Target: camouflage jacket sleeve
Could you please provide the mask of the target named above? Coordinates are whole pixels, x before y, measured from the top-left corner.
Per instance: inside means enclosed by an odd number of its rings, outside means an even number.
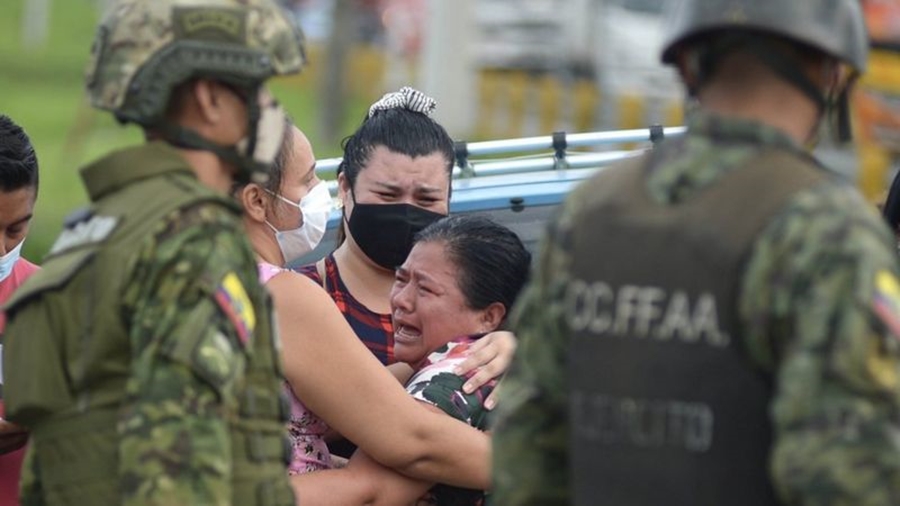
[[[558,219],[551,224],[542,244],[539,263],[529,285],[521,296],[512,316],[514,329],[519,339],[519,344],[513,364],[498,388],[500,395],[493,434],[494,482],[492,502],[495,506],[568,504],[568,398],[565,368],[568,337],[562,316],[562,301],[568,277],[569,261],[566,245],[569,232],[568,220],[572,206],[567,203]]]
[[[785,504],[866,506],[900,504],[900,383],[900,286],[897,281],[896,245],[886,227],[865,202],[849,189],[823,186],[799,194],[761,236],[746,269],[740,309],[747,324],[746,341],[751,358],[774,374],[774,396],[770,409],[774,437],[770,468],[775,488]]]
[[[122,308],[124,318],[130,325],[132,354],[131,375],[126,386],[127,400],[118,428],[120,433],[120,473],[125,505],[231,504],[231,445],[228,421],[236,406],[234,388],[242,379],[245,359],[235,321],[219,304],[217,288],[224,278],[247,272],[247,264],[254,266],[245,241],[236,235],[237,219],[216,206],[203,204],[170,217],[153,239],[142,248],[135,262],[132,280],[125,293]],[[243,276],[241,282],[259,282]]]

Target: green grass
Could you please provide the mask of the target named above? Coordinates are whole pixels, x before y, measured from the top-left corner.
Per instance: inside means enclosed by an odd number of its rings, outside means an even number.
[[[108,114],[88,107],[83,90],[83,75],[98,17],[94,0],[53,0],[48,42],[40,48],[26,48],[22,46],[21,21],[26,0],[3,0],[4,11],[0,16],[0,113],[8,115],[25,128],[37,150],[41,174],[41,185],[33,223],[22,254],[34,261],[40,261],[60,231],[63,218],[72,210],[88,203],[78,173],[79,167],[113,149],[140,142],[140,132],[134,127],[121,127]],[[313,64],[301,77],[280,80],[272,85],[273,92],[309,137],[319,157],[339,156],[340,150],[336,143],[324,143],[315,130],[318,100],[315,95],[316,61],[314,55]],[[357,90],[350,99],[343,131],[347,134],[353,131],[376,90]],[[367,77],[355,81],[378,82]]]

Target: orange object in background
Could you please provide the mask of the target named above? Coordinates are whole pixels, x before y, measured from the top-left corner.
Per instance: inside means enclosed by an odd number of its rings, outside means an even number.
[[[893,168],[900,159],[900,0],[863,0],[862,4],[866,18],[872,49],[870,53],[868,69],[859,82],[853,95],[853,109],[858,156],[860,165],[858,182],[861,191],[872,201],[882,201],[893,177]]]

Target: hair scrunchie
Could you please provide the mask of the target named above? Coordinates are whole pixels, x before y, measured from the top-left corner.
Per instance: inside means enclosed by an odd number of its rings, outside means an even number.
[[[386,110],[402,108],[429,116],[433,112],[436,107],[436,101],[432,98],[420,91],[410,87],[403,87],[398,91],[385,94],[382,98],[370,106],[367,118],[372,118],[377,112]]]

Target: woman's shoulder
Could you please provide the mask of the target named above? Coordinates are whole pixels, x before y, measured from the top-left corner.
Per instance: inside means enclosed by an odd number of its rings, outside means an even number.
[[[308,277],[289,269],[284,269],[277,272],[265,283],[276,302],[280,299],[286,300],[291,299],[297,301],[291,305],[309,304],[315,302],[320,299],[327,302],[333,306],[333,303],[321,286]]]

